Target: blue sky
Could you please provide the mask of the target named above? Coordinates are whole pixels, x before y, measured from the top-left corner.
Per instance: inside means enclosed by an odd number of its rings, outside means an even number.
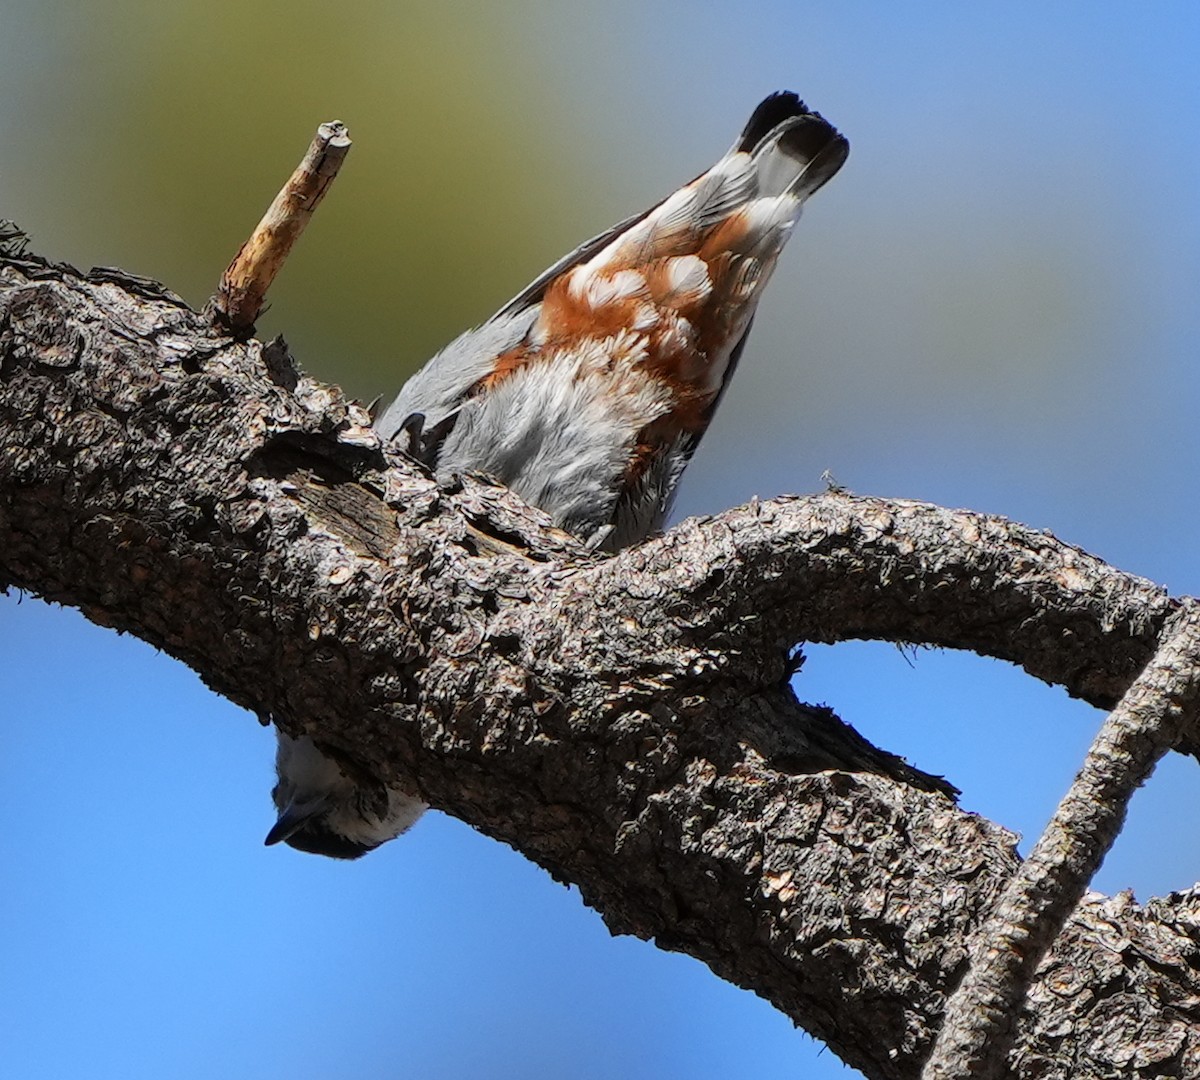
[[[825,468],[851,489],[1009,514],[1180,592],[1198,592],[1196,471],[1200,149],[1194,5],[820,4],[511,5],[508,9],[356,3],[226,6],[220,34],[203,4],[113,3],[91,21],[76,4],[0,2],[0,215],[21,221],[47,255],[157,275],[198,303],[319,122],[340,114],[357,138],[351,161],[275,288],[264,332],[285,331],[305,368],[367,398],[392,389],[438,343],[480,318],[573,243],[654,199],[716,159],[763,93],[792,87],[839,125],[853,144],[848,166],[810,206],[772,284],[738,377],[683,486],[679,515],[716,511],[756,495],[816,490]],[[8,747],[0,759],[0,854],[10,883],[0,894],[0,1072],[13,1077],[415,1078],[854,1076],[754,996],[721,983],[697,962],[607,934],[598,917],[520,856],[435,813],[401,841],[349,866],[260,845],[270,821],[271,735],[169,658],[63,610],[14,595],[0,601],[0,715]],[[813,649],[796,687],[804,699],[828,703],[872,738],[963,787],[963,804],[1033,839],[1071,778],[1101,715],[1003,664],[970,656],[858,644]],[[1200,816],[1196,763],[1172,757],[1142,792],[1097,887],[1153,896],[1200,878],[1200,840],[1189,824]],[[285,9],[298,27],[255,76],[232,39],[255,45]],[[422,118],[445,113],[446,142],[426,133]]]

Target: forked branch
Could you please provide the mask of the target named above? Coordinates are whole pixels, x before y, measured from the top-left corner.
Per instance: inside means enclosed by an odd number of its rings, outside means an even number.
[[[944,994],[961,980],[969,937],[994,907],[1017,865],[1012,837],[894,769],[888,757],[845,735],[833,717],[798,703],[787,685],[793,642],[867,636],[968,647],[1005,657],[1098,703],[1115,703],[1145,666],[1179,604],[1154,587],[1043,534],[994,518],[911,503],[834,494],[772,501],[691,523],[611,559],[597,559],[503,489],[471,477],[443,488],[377,441],[363,410],[289,367],[284,349],[232,341],[163,290],[107,272],[90,278],[18,253],[0,261],[0,582],[81,607],[94,620],[135,633],[193,666],[216,691],[323,741],[385,779],[403,779],[427,798],[576,884],[612,927],[700,957],[723,977],[763,995],[868,1076],[915,1080],[941,1020]],[[1009,1060],[1027,1075],[1130,1075],[1127,1047],[1137,1046],[1139,1076],[1200,1075],[1200,903],[1189,893],[1146,905],[1085,898],[1037,971]]]
[[[997,1080],[1009,1074],[1007,1056],[1016,1037],[1019,1010],[1036,969],[1084,893],[1123,826],[1130,798],[1153,770],[1159,759],[1188,733],[1194,739],[1200,696],[1200,605],[1189,598],[1164,628],[1160,648],[1104,723],[1072,785],[1030,855],[1011,878],[994,910],[970,943],[970,967],[948,1002],[945,1021],[930,1059],[922,1074],[923,1080]]]

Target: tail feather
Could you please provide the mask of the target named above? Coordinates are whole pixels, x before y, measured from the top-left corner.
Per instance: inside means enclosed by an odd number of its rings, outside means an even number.
[[[770,95],[758,105],[730,154],[751,154],[758,164],[763,194],[787,192],[802,200],[812,194],[839,169],[848,154],[848,142],[817,112],[810,110],[794,92],[786,91]]]
[[[805,110],[788,116],[763,133],[753,145],[739,152],[750,154],[756,166],[758,184],[757,195],[788,194],[802,203],[838,171],[848,155],[848,142],[819,114]],[[803,102],[798,102],[798,108],[804,110]]]
[[[732,152],[750,153],[771,133],[777,128],[788,121],[801,116],[818,115],[811,112],[796,93],[789,91],[780,91],[770,95],[757,106],[734,146]]]
[[[761,201],[789,197],[776,203],[776,217],[782,222],[797,217],[802,203],[838,171],[848,155],[848,142],[819,114],[808,109],[795,93],[783,92],[769,96],[758,106],[735,146],[708,171],[676,192],[588,261],[590,271],[610,271],[696,250],[705,236]],[[750,216],[765,223],[766,217],[760,212]]]
[[[760,162],[760,182],[768,190],[766,178],[763,174],[772,148],[777,148],[781,159],[792,159],[792,177],[783,190],[802,203],[836,174],[848,156],[849,143],[818,114],[814,113],[782,126],[759,151],[755,156]],[[794,170],[796,163],[800,165],[799,171]]]
[[[769,96],[758,106],[737,143],[712,168],[681,188],[547,288],[532,339],[536,348],[586,328],[593,334],[614,333],[623,327],[650,328],[648,369],[659,370],[701,398],[715,394],[723,383],[733,351],[745,333],[757,302],[806,198],[837,172],[848,154],[848,144],[838,131],[791,92]],[[519,350],[518,366],[529,362],[529,350]],[[671,286],[674,280],[687,280],[688,289]]]

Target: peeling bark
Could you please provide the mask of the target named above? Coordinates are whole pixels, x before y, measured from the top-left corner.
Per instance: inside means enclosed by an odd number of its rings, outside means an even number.
[[[762,995],[870,1077],[915,1078],[931,1048],[947,993],[962,979],[968,942],[1018,866],[1012,834],[953,805],[948,786],[872,747],[826,712],[799,704],[788,687],[794,642],[870,637],[964,648],[1003,658],[1104,708],[1119,700],[1150,659],[1178,603],[1158,588],[1044,534],[987,515],[837,493],[759,503],[693,522],[612,558],[595,557],[503,489],[474,476],[443,488],[378,441],[362,409],[293,369],[282,345],[226,339],[162,287],[112,272],[80,273],[21,257],[0,259],[0,583],[79,607],[94,621],[136,634],[194,667],[214,690],[421,794],[576,885],[611,927],[702,958],[718,975]],[[1017,1077],[1200,1076],[1200,893],[1149,902],[1086,896],[1041,964],[1019,1016],[1008,1066]],[[1188,753],[1199,745],[1190,730],[1176,741]]]

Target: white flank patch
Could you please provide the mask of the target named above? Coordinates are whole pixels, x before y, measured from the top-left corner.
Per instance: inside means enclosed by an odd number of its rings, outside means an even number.
[[[644,277],[638,271],[627,269],[608,276],[601,273],[589,263],[573,269],[569,280],[568,291],[573,298],[584,302],[593,310],[639,296],[649,295]]]
[[[695,331],[690,321],[680,315],[672,315],[658,339],[659,350],[665,355],[676,355],[682,352],[691,351],[694,347]]]
[[[711,291],[712,287],[707,266],[701,258],[695,255],[685,255],[670,259],[666,265],[666,277],[669,291],[663,300],[674,300],[678,303],[703,300]]]
[[[596,271],[589,262],[573,268],[569,273],[567,280],[567,291],[572,300],[583,301],[588,298],[588,292],[596,275]]]
[[[646,331],[651,329],[659,323],[660,315],[657,309],[650,303],[642,303],[637,306],[630,324],[631,329],[637,331]]]
[[[630,298],[649,295],[645,279],[641,272],[631,269],[627,269],[617,272],[608,279],[613,291],[610,299],[614,301]]]

